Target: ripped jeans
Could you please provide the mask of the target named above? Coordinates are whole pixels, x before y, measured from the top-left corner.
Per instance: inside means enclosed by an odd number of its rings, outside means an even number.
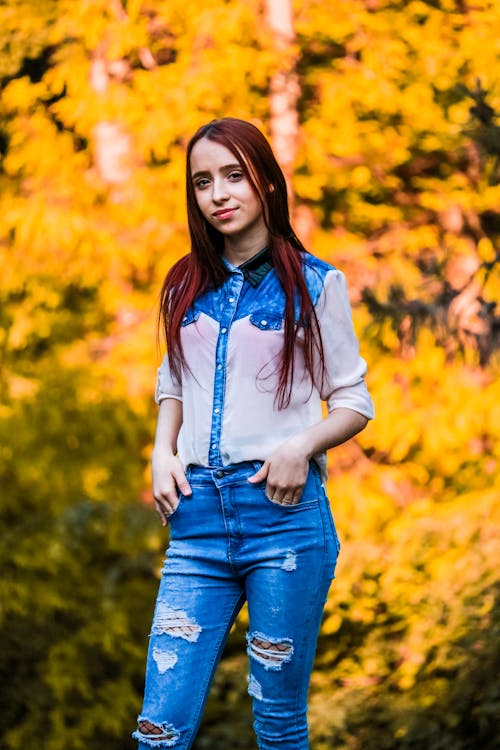
[[[261,467],[261,462],[247,462],[219,468],[188,467],[187,476],[194,494],[180,497],[179,505],[170,518],[170,542],[160,584],[150,638],[143,709],[133,736],[139,740],[139,750],[169,747],[188,750],[194,742],[212,679],[231,627],[244,601],[248,601],[249,625],[246,648],[250,658],[248,690],[253,700],[254,726],[260,750],[304,750],[308,749],[307,694],[322,614],[340,546],[317,465],[312,462],[301,500],[294,506],[277,505],[265,496],[265,482],[253,486],[246,480]]]

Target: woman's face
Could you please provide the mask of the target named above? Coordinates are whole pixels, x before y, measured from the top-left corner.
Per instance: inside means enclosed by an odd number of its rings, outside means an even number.
[[[194,146],[191,153],[190,165],[191,177],[197,202],[204,217],[212,226],[228,239],[245,242],[249,240],[258,244],[262,247],[267,243],[267,229],[265,225],[261,204],[258,197],[243,171],[241,165],[231,151],[222,145],[203,137]]]

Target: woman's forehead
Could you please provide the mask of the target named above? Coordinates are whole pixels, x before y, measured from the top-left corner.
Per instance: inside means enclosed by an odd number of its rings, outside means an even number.
[[[207,171],[212,172],[233,166],[241,166],[241,161],[237,158],[233,152],[223,145],[207,138],[201,138],[193,147],[190,158],[190,169],[192,174],[202,171],[203,172]]]

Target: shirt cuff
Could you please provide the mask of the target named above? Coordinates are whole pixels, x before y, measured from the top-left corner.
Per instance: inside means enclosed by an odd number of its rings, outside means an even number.
[[[374,406],[364,381],[362,381],[354,385],[335,389],[327,400],[328,413],[337,408],[349,408],[361,414],[369,419],[374,419]]]

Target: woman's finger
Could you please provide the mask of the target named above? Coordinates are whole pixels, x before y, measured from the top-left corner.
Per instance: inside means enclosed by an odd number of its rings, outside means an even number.
[[[303,493],[304,483],[285,486],[281,486],[273,484],[268,480],[266,487],[266,494],[270,500],[276,503],[286,505],[292,505],[297,503],[300,499]]]
[[[180,469],[178,471],[172,472],[172,475],[178,488],[182,494],[187,496],[192,494],[192,490],[190,485],[188,481],[184,470]]]
[[[153,494],[156,502],[158,502],[162,507],[166,507],[167,510],[174,507],[177,502],[178,497],[178,493],[174,487],[171,488],[157,489],[153,488]]]
[[[161,505],[158,501],[155,500],[155,507],[160,516],[161,520],[163,526],[166,526],[168,522],[168,517],[170,514],[166,509],[165,507]]]
[[[288,498],[290,494],[289,490],[286,488],[272,487],[272,485],[269,489],[268,495],[272,501],[278,504],[285,504],[288,502]]]
[[[153,489],[153,492],[155,500],[165,511],[168,514],[172,513],[177,507],[179,500],[179,494],[176,485],[171,485],[163,489]]]
[[[280,487],[269,485],[266,491],[269,498],[274,502],[278,504],[289,505],[293,504],[296,490],[296,488],[292,487]]]
[[[269,465],[268,461],[265,461],[258,471],[253,475],[247,478],[247,481],[251,483],[257,483],[263,481],[267,478],[269,471]]]
[[[290,504],[294,505],[298,503],[299,502],[303,492],[304,487],[303,485],[295,489],[294,494],[293,492],[292,503]]]

